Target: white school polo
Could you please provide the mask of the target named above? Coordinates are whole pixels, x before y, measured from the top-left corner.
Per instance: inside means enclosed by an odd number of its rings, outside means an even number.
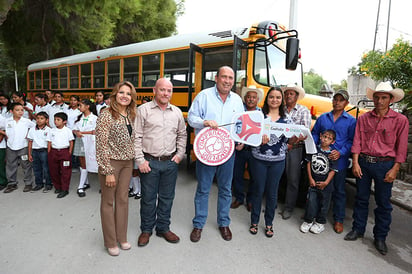
[[[68,104],[67,106],[64,102],[62,105],[55,105],[55,104],[50,106],[49,109],[49,124],[51,128],[56,128],[55,124],[54,123],[54,115],[59,112],[63,112],[67,114],[68,114]]]
[[[76,109],[69,108],[67,111],[68,118],[67,122],[67,126],[68,128],[73,130],[74,128],[74,124],[78,117],[78,116],[82,114],[78,108]]]
[[[26,139],[28,132],[29,129],[35,126],[35,123],[30,120],[26,118],[22,117],[19,121],[16,121],[12,118],[8,118],[6,121],[5,129],[7,137],[7,147],[13,150],[19,150],[28,146],[28,140]]]
[[[28,139],[33,141],[32,148],[32,149],[36,149],[47,148],[48,146],[47,136],[50,134],[51,128],[47,126],[46,126],[42,129],[37,128],[37,126],[34,127],[29,130],[29,132],[27,138]]]
[[[78,130],[82,132],[95,130],[96,126],[97,116],[92,113],[90,113],[89,116],[85,117],[84,118],[84,113],[81,117],[80,120],[75,123],[73,129],[74,130]]]
[[[43,105],[45,106],[36,105],[34,110],[35,114],[38,114],[40,112],[47,112],[45,113],[49,114],[50,105],[48,104]]]
[[[56,149],[60,149],[67,148],[70,146],[70,141],[75,139],[71,130],[65,126],[64,127],[60,129],[56,128],[52,128],[48,137],[47,138],[47,142],[51,142],[52,148]]]

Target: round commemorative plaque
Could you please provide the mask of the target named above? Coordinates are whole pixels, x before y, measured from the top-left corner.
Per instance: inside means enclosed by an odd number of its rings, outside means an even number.
[[[220,128],[214,129],[208,127],[201,130],[196,136],[194,142],[194,151],[196,156],[198,160],[207,165],[214,166],[220,165],[226,162],[232,155],[235,147],[234,142],[230,137],[229,131],[224,128]]]

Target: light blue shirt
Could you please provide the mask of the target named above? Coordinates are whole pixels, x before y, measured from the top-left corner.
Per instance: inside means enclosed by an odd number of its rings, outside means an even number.
[[[239,95],[233,92],[230,92],[224,103],[221,98],[215,84],[215,86],[204,90],[199,93],[195,98],[189,110],[188,115],[188,121],[189,125],[195,129],[196,135],[200,130],[204,128],[203,122],[206,120],[212,120],[216,121],[219,125],[228,124],[232,123],[232,118],[234,114],[244,112],[244,108],[242,100]],[[230,130],[230,125],[226,125],[228,126],[223,126],[228,130]]]

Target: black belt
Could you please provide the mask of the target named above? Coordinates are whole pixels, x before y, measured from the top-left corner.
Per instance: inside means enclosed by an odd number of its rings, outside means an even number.
[[[394,161],[394,157],[388,157],[390,156],[382,157],[372,156],[362,153],[361,152],[360,157],[363,158],[366,162],[370,163],[385,162],[390,161]]]
[[[157,157],[152,155],[148,153],[144,153],[144,156],[146,160],[150,160],[163,161],[168,161],[172,159],[176,153],[172,153],[171,155],[165,156],[161,156]]]

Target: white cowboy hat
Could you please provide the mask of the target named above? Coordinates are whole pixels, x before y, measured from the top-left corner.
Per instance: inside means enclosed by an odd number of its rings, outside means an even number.
[[[394,99],[393,101],[394,103],[398,102],[403,99],[404,95],[404,91],[402,89],[396,88],[394,90],[389,81],[385,82],[383,82],[379,83],[375,89],[367,88],[367,97],[372,100],[373,100],[373,94],[376,92],[383,92],[388,93],[392,95]]]
[[[300,100],[304,98],[305,94],[305,90],[301,87],[295,84],[288,84],[287,86],[283,87],[281,87],[281,90],[284,92],[288,90],[292,90],[298,93],[298,100]]]
[[[262,88],[258,88],[254,85],[250,85],[249,87],[243,87],[241,91],[241,97],[244,103],[244,98],[248,92],[256,92],[257,94],[258,100],[258,104],[260,104],[263,99],[264,95],[264,92]]]

